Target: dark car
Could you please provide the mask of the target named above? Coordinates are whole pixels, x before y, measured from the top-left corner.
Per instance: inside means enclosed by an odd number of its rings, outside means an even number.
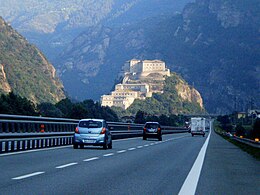
[[[110,150],[112,147],[112,137],[111,133],[108,128],[106,121],[102,119],[82,119],[76,127],[73,139],[73,145],[74,149],[77,149],[79,145],[81,149],[82,148],[86,145],[101,146],[105,149],[109,148]]]
[[[143,129],[143,140],[146,140],[148,138],[156,138],[160,141],[162,141],[162,133],[160,124],[157,122],[146,122]]]

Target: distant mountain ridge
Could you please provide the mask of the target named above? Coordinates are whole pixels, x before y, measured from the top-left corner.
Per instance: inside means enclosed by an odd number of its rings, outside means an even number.
[[[109,92],[114,84],[115,79],[124,61],[134,58],[145,59],[164,59],[168,65],[170,69],[182,75],[182,77],[200,91],[205,103],[206,110],[212,113],[227,113],[237,110],[245,110],[253,106],[260,107],[259,93],[260,95],[260,68],[259,23],[260,19],[259,12],[260,8],[259,1],[255,0],[245,2],[241,0],[235,2],[228,0],[198,0],[194,3],[191,3],[186,6],[181,14],[166,15],[147,19],[134,24],[126,25],[122,27],[112,28],[104,26],[94,27],[77,37],[61,55],[58,68],[62,79],[67,89],[80,98],[80,94],[84,91],[86,96],[96,99],[107,92]],[[77,78],[72,81],[78,84],[80,90],[71,87],[69,76],[77,74]]]
[[[0,93],[8,93],[12,91],[20,96],[25,97],[35,103],[39,103],[46,102],[55,103],[66,97],[65,96],[64,92],[64,88],[60,80],[56,76],[56,71],[54,67],[49,63],[41,52],[34,46],[28,43],[28,41],[19,34],[9,25],[0,17],[0,77]]]
[[[111,26],[134,23],[148,17],[179,11],[183,8],[185,4],[194,0],[123,0],[64,0],[60,1],[46,0],[11,0],[13,1],[0,0],[0,15],[31,42],[37,45],[51,61],[55,59],[58,54],[77,36],[89,28],[101,24],[105,24]]]
[[[176,14],[177,9],[174,9],[174,2],[180,3],[176,0],[128,0],[88,1],[66,0],[59,3],[50,0],[38,1],[37,5],[31,0],[20,1],[16,0],[10,1],[0,0],[0,13],[10,22],[14,23],[17,29],[23,30],[24,24],[48,24],[44,21],[55,22],[55,33],[43,34],[29,30],[26,34],[28,39],[39,45],[53,61],[66,88],[72,97],[80,100],[88,98],[99,99],[102,94],[109,93],[113,87],[123,62],[133,58],[144,59],[164,59],[171,70],[177,72],[191,85],[200,91],[204,101],[206,109],[211,113],[219,113],[223,114],[238,110],[246,110],[247,108],[260,107],[259,95],[260,91],[260,48],[259,44],[260,8],[259,0],[246,1],[242,0],[198,0],[187,5],[180,14]],[[20,8],[25,9],[29,4],[37,9],[43,5],[47,6],[42,12],[36,11],[32,13],[30,11],[20,12]],[[78,3],[75,9],[61,9],[69,6],[70,2],[74,4]],[[92,12],[86,11],[90,5],[94,6]],[[177,5],[182,6],[188,2],[193,2],[187,0]],[[36,22],[40,17],[43,22]],[[86,21],[84,25],[76,26],[81,23]],[[99,11],[102,15],[96,15]],[[61,53],[57,58],[57,52]],[[12,6],[16,7],[14,12]]]

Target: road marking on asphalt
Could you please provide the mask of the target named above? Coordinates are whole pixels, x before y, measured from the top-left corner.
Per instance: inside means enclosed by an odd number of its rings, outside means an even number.
[[[126,152],[126,150],[121,150],[116,152],[118,153],[118,154]]]
[[[143,148],[143,146],[137,146],[138,149]]]
[[[46,148],[36,149],[29,150],[16,152],[12,152],[4,154],[0,154],[0,158],[2,156],[8,156],[12,155],[21,154],[35,152],[39,152],[49,150],[54,150],[64,148],[71,147],[71,145],[67,146],[62,146],[50,148]]]
[[[136,149],[137,148],[130,148],[127,150],[132,151]]]
[[[7,156],[21,154],[35,152],[39,152],[43,151],[54,150],[66,148],[72,147],[72,145],[68,145],[64,146],[57,146],[50,148],[45,148],[35,149],[23,151],[12,152],[3,154],[0,154],[0,158],[2,156]],[[141,138],[139,137],[134,138],[122,139],[113,140],[113,142],[124,141],[139,139]],[[175,139],[179,139],[185,137],[187,137],[187,134],[186,136],[182,136],[177,138],[173,138],[173,140]],[[160,142],[158,143],[162,143],[164,142]]]
[[[11,179],[15,180],[19,180],[31,177],[39,175],[44,173],[46,172],[36,172],[34,173],[33,173],[21,176],[13,178]]]
[[[113,153],[110,153],[102,155],[105,157],[112,156],[115,154]]]
[[[99,157],[94,157],[92,158],[91,158],[83,160],[83,161],[87,162],[99,159]]]
[[[212,132],[210,132],[207,138],[198,155],[183,185],[178,195],[185,195],[189,194],[190,195],[194,195],[196,191],[196,190],[200,175],[204,160],[206,152],[210,137],[211,133]]]
[[[146,144],[145,146],[144,144],[144,147],[148,147],[149,145],[150,144]]]
[[[78,164],[77,162],[73,162],[75,163],[71,163],[63,165],[57,167],[55,168],[60,169],[64,168]]]

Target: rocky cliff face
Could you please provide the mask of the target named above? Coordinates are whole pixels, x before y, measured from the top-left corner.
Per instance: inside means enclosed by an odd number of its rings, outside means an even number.
[[[5,71],[4,66],[5,65],[0,64],[0,82],[1,80],[0,84],[1,82],[0,88],[0,92],[8,93],[11,92],[11,88],[7,80]]]
[[[7,93],[11,91],[36,103],[49,102],[54,103],[59,101],[65,97],[62,83],[59,80],[56,76],[55,69],[46,59],[42,53],[35,47],[31,45],[19,34],[9,25],[0,17],[0,62],[0,93]]]
[[[176,86],[176,90],[178,94],[178,95],[183,101],[187,101],[189,102],[198,104],[201,108],[202,109],[204,108],[203,103],[203,101],[201,96],[199,92],[194,88],[188,85],[184,80],[180,80],[180,81]]]

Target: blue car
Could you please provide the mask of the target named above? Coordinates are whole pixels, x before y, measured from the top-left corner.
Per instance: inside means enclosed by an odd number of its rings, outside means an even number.
[[[112,149],[112,136],[107,124],[105,120],[101,119],[84,119],[80,120],[75,130],[74,136],[73,139],[73,148],[76,149],[80,146],[80,148],[84,148],[84,145],[103,146],[104,149],[108,149],[106,148]]]

